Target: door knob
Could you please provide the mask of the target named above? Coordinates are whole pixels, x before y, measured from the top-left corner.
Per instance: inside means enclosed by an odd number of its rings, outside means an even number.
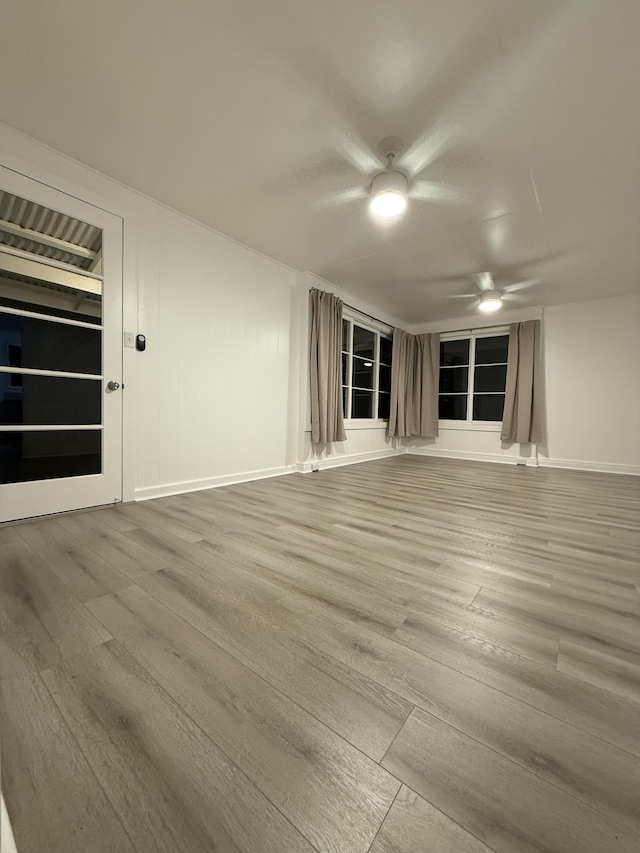
[[[119,389],[121,385],[116,381],[112,380],[107,383],[107,389],[111,391],[115,391]]]

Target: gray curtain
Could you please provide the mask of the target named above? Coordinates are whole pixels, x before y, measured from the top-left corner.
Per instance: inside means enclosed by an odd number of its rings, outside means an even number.
[[[536,320],[510,325],[509,350],[506,383],[506,394],[501,437],[504,442],[537,443],[542,440],[540,331],[540,320]]]
[[[310,354],[310,386],[312,443],[326,443],[346,440],[343,419],[342,383],[341,370],[342,312],[343,301],[332,294],[314,288],[310,292],[311,315]]]
[[[425,334],[413,336],[402,330],[395,328],[393,341],[391,389],[391,405],[389,423],[389,435],[403,437],[414,436],[434,438],[438,435],[438,399],[440,350],[439,346],[440,338],[439,334]]]

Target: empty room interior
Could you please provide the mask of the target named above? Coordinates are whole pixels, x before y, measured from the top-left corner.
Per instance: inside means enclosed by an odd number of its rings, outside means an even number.
[[[123,2],[25,0],[3,4],[0,45],[0,853],[637,853],[640,849],[640,110],[640,4],[635,0],[243,0]]]

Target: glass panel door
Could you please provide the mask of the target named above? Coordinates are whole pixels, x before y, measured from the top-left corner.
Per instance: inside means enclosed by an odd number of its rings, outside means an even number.
[[[121,498],[121,360],[121,268],[122,234],[121,219],[0,167],[0,521],[109,503]]]

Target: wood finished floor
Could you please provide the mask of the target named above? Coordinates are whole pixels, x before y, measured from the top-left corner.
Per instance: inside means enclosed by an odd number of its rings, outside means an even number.
[[[20,853],[491,853],[639,853],[640,833],[640,479],[404,456],[308,475],[295,475],[0,528],[0,639],[2,782]]]

